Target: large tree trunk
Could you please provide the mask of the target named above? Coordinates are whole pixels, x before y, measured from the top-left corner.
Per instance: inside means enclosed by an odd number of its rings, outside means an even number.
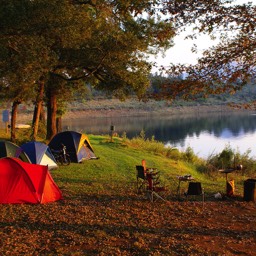
[[[34,112],[32,124],[32,131],[31,138],[32,140],[36,140],[37,135],[38,131],[39,124],[40,118],[41,110],[43,106],[44,87],[44,80],[40,80],[39,83],[39,89],[35,105],[34,110]]]
[[[21,102],[19,101],[14,101],[12,105],[11,120],[11,136],[10,140],[13,142],[17,141],[16,140],[16,134],[15,129],[17,117],[18,109],[18,107]]]
[[[48,99],[47,106],[47,132],[46,139],[50,141],[57,132],[56,122],[57,104],[57,98],[55,93],[53,89],[49,88],[48,90],[48,94],[47,101]]]

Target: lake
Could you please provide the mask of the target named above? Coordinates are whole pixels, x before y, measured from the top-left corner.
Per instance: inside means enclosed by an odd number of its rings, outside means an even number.
[[[154,136],[155,140],[163,142],[166,146],[175,147],[184,152],[189,146],[193,149],[195,153],[201,157],[206,158],[212,154],[220,153],[228,144],[233,149],[243,153],[250,149],[251,151],[250,156],[256,156],[256,149],[255,145],[256,139],[256,115],[249,113],[217,113],[206,116],[198,114],[190,116],[186,115],[174,116],[156,115],[134,116],[82,118],[63,121],[63,130],[73,130],[90,134],[101,135],[110,133],[110,127],[114,126],[116,132],[120,137],[125,133],[128,138],[138,136],[143,129],[147,138]]]

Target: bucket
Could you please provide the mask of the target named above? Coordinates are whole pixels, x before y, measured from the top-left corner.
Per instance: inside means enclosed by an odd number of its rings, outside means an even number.
[[[244,200],[247,201],[251,201],[255,202],[256,200],[256,179],[246,179],[248,180],[244,181]]]

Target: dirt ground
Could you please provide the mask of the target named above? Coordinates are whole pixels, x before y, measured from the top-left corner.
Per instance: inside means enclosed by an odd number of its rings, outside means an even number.
[[[99,223],[96,218],[94,225],[100,227],[98,235],[103,236],[97,242],[98,246],[109,246],[109,250],[97,251],[103,255],[252,255],[256,255],[256,205],[252,202],[245,202],[238,198],[227,199],[222,201],[214,201],[207,197],[205,202],[200,201],[188,200],[177,201],[172,199],[167,202],[161,202],[149,203],[144,197],[130,196],[122,197],[118,200],[114,197],[106,197],[96,203],[92,198],[88,200],[91,213],[101,212],[98,216]]]
[[[0,255],[118,255],[139,255],[228,255],[245,255],[254,256],[256,247],[256,205],[252,202],[245,202],[239,198],[218,201],[207,198],[205,202],[191,199],[179,201],[172,199],[167,202],[159,201],[151,203],[144,196],[128,192],[124,193],[103,195],[82,195],[77,199],[67,197],[62,201],[53,204],[30,206],[32,205],[2,205],[0,209],[0,233],[1,237],[0,246]]]

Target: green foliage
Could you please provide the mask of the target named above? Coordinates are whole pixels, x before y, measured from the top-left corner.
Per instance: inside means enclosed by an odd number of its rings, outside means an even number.
[[[188,147],[185,151],[184,157],[185,159],[183,160],[193,163],[195,162],[196,155],[194,153],[193,149],[190,147]]]
[[[256,162],[254,158],[250,157],[250,150],[248,150],[243,154],[240,153],[238,149],[237,150],[233,149],[230,145],[226,145],[226,146],[219,154],[211,155],[207,160],[206,166],[208,166],[208,172],[211,173],[217,172],[215,171],[219,169],[237,168],[238,165],[242,165],[242,170],[239,172],[243,175],[250,176],[254,176],[255,174],[256,166]]]
[[[203,105],[228,105],[228,104],[236,106],[236,107],[245,105],[246,106],[248,102],[254,102],[255,100],[256,90],[255,85],[255,81],[251,81],[253,82],[249,82],[245,85],[239,90],[232,94],[228,93],[211,94],[207,95],[207,97],[202,97],[199,95],[191,100],[187,99],[186,101],[182,99],[182,94],[177,94],[175,99],[171,99],[172,105],[177,106],[183,106],[192,105],[194,106],[198,104]],[[166,97],[161,98],[161,89],[169,84],[173,83],[176,81],[181,81],[182,84],[182,80],[178,75],[177,77],[158,75],[160,74],[155,74],[150,76],[151,84],[150,88],[148,90],[149,93],[150,91],[156,100],[161,100],[166,98]],[[169,92],[172,93],[172,89],[168,88]],[[166,94],[167,98],[168,99],[168,97]]]
[[[153,135],[150,141],[150,139],[146,139],[146,135],[144,131],[145,130],[142,130],[139,136],[131,139],[130,140],[126,139],[124,143],[130,146],[141,150],[150,152],[156,154],[158,154],[177,161],[179,160],[194,164],[201,162],[200,158],[196,156],[191,147],[188,147],[185,152],[180,152],[177,148],[165,147],[165,145],[161,142],[155,140],[154,136]]]
[[[172,148],[168,147],[167,150],[166,155],[168,158],[176,160],[176,161],[182,159],[182,154],[178,149],[174,148]]]
[[[139,137],[136,137],[129,140],[126,140],[126,144],[135,148],[140,149],[144,151],[154,152],[156,154],[160,154],[165,155],[167,151],[163,143],[156,141],[155,141],[154,137],[152,140],[146,139],[145,138],[145,133],[143,129],[140,133]]]
[[[196,176],[200,173],[207,176],[208,178],[215,179],[219,176],[217,174],[219,169],[228,168],[235,168],[239,165],[242,165],[242,170],[239,171],[239,174],[243,176],[251,177],[255,176],[256,162],[253,158],[249,156],[250,152],[249,150],[242,155],[239,151],[233,149],[228,145],[218,154],[212,155],[206,160],[200,158],[196,155],[191,147],[188,147],[184,152],[180,152],[178,149],[165,147],[163,143],[154,140],[144,139],[145,134],[142,130],[142,136],[136,137],[130,140],[126,139],[124,142],[124,144],[137,150],[141,150],[145,152],[153,153],[154,155],[158,155],[172,160],[176,162],[184,162],[192,165],[195,171],[194,176]]]
[[[221,93],[233,94],[238,91],[249,82],[255,81],[256,73],[254,68],[255,64],[255,57],[254,59],[256,33],[255,24],[251,21],[255,19],[255,9],[256,11],[255,1],[240,4],[233,0],[229,1],[223,1],[219,0],[207,1],[180,0],[178,1],[167,1],[166,11],[170,13],[170,20],[174,22],[179,32],[180,31],[186,30],[187,26],[191,26],[191,33],[186,37],[192,39],[196,38],[201,34],[208,34],[210,39],[220,39],[217,45],[205,50],[195,65],[185,65],[187,64],[171,65],[166,68],[166,72],[173,75],[187,74],[186,78],[182,81],[171,81],[163,86],[160,91],[159,96],[173,98],[182,96],[185,99],[197,99],[202,96],[205,97],[212,94],[223,94]],[[253,102],[246,101],[246,107],[254,106]],[[191,50],[197,52],[197,45]]]
[[[20,1],[4,1],[0,8],[0,20],[3,25],[0,30],[2,36],[0,43],[1,49],[0,63],[1,71],[0,76],[11,85],[16,79],[16,84],[27,79],[26,84],[31,86],[44,75],[46,81],[52,73],[65,81],[76,83],[75,87],[86,87],[83,82],[79,84],[79,80],[85,81],[92,86],[113,94],[122,99],[133,93],[140,95],[149,84],[148,76],[151,66],[144,53],[157,54],[160,50],[169,48],[172,44],[170,39],[174,36],[174,30],[171,23],[163,22],[155,11],[156,5],[162,5],[156,2],[144,1],[134,7],[134,1],[126,1],[127,8],[118,2],[100,1],[93,4],[89,1],[82,3],[78,1],[28,1],[24,0]],[[62,90],[72,91],[72,84],[67,82]],[[141,15],[141,13],[150,13],[150,15]],[[11,58],[7,58],[10,54]]]
[[[216,169],[220,169],[229,168],[231,167],[230,157],[234,155],[232,150],[231,150],[229,146],[228,148],[224,149],[220,154],[214,155],[209,157],[208,162],[214,166],[215,166]],[[232,162],[232,166],[233,168],[233,164]]]
[[[141,140],[142,139],[144,141],[146,137],[145,131],[143,130],[142,129],[139,136]]]
[[[174,29],[172,23],[163,21],[155,10],[161,7],[161,2],[144,1],[139,4],[127,0],[125,4],[121,1],[62,1],[57,0],[49,1],[44,0],[34,1],[23,0],[19,1],[14,0],[8,1],[4,0],[0,7],[0,21],[2,25],[0,29],[0,96],[8,100],[23,102],[30,100],[34,101],[37,95],[37,84],[39,80],[46,86],[45,99],[47,106],[53,106],[50,111],[48,107],[47,139],[56,133],[55,117],[65,112],[65,102],[74,100],[77,93],[85,97],[87,93],[87,85],[123,100],[132,95],[142,96],[150,83],[148,78],[152,65],[147,56],[151,54],[155,55],[161,51],[169,48],[172,44],[171,39],[174,35]]]
[[[226,146],[218,156],[218,162],[222,163],[221,164],[220,169],[227,168],[235,167],[234,166],[234,153],[229,144],[228,146]]]
[[[123,142],[126,142],[127,138],[127,136],[126,132],[123,132],[121,137],[122,137]]]

